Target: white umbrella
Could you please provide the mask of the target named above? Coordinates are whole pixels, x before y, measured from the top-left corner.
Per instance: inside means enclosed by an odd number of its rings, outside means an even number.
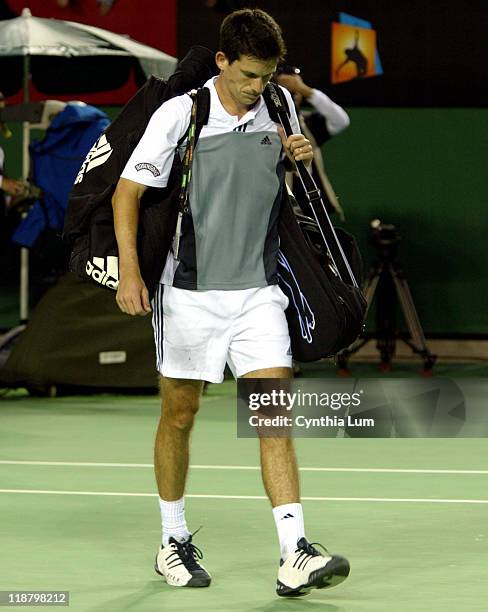
[[[6,95],[10,95],[22,87],[24,95],[24,103],[29,102],[29,81],[31,77],[40,91],[47,90],[50,94],[54,85],[58,94],[79,94],[97,91],[106,91],[112,88],[110,84],[114,72],[126,79],[135,66],[146,78],[152,74],[166,79],[173,73],[177,63],[177,59],[158,50],[121,35],[88,25],[67,21],[34,17],[26,7],[20,17],[0,21],[0,88]],[[23,62],[23,69],[15,65],[12,61]],[[24,152],[28,142],[24,128]],[[97,70],[104,59],[103,67],[109,69]],[[67,72],[65,67],[73,65],[72,69]],[[26,178],[28,169],[24,167],[23,172]]]
[[[173,73],[177,63],[177,59],[159,50],[133,40],[128,37],[95,27],[70,21],[33,17],[29,9],[23,9],[21,17],[0,21],[0,58],[23,58],[23,79],[24,101],[28,98],[28,81],[31,70],[31,57],[35,60],[32,67],[33,79],[41,84],[38,89],[43,90],[42,83],[55,81],[61,90],[65,84],[58,78],[59,74],[58,67],[64,65],[67,57],[75,61],[77,69],[90,62],[91,67],[97,60],[108,59],[110,68],[124,67],[128,71],[134,67],[139,68],[146,77],[154,74],[162,78],[166,78]],[[106,73],[95,75],[95,79],[89,81],[89,91],[106,91],[110,86],[106,85],[111,75]],[[8,95],[13,94],[14,80],[19,78],[19,74],[7,74],[2,70],[0,84]],[[35,65],[36,58],[44,58],[39,66],[44,69],[41,74],[36,74]],[[71,94],[69,88],[72,83],[62,93]],[[80,93],[79,89],[74,93]]]
[[[84,24],[62,20],[33,17],[30,10],[25,8],[20,17],[0,21],[0,89],[7,95],[11,95],[22,89],[24,102],[29,102],[29,79],[33,80],[38,90],[44,93],[52,93],[54,87],[58,94],[79,94],[114,89],[113,78],[123,78],[125,82],[134,67],[143,78],[153,74],[162,78],[168,78],[175,70],[177,59],[161,51],[133,40],[128,37]],[[28,305],[28,251],[22,248],[21,259],[20,321],[27,320]],[[23,127],[23,153],[22,176],[26,180],[29,170],[29,156],[30,124],[24,120]]]

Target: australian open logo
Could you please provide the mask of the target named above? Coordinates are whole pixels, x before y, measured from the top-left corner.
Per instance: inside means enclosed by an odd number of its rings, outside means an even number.
[[[160,173],[158,169],[152,164],[144,162],[145,163],[139,163],[135,165],[136,170],[139,171],[143,170],[147,170],[152,173],[154,177],[160,176]]]

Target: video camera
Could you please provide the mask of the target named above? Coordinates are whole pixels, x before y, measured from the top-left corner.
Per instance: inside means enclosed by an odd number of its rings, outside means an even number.
[[[370,222],[369,243],[377,247],[382,247],[395,245],[399,242],[401,238],[396,227],[392,224],[384,224],[379,219],[375,219]]]

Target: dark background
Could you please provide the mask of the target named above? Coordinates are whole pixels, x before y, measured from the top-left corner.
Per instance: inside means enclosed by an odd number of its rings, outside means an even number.
[[[487,4],[483,0],[458,2],[445,0],[407,0],[399,2],[388,0],[330,0],[326,2],[309,0],[294,3],[275,0],[265,0],[257,2],[221,2],[217,5],[260,7],[272,14],[282,27],[288,50],[289,62],[303,67],[307,80],[313,86],[327,90],[336,101],[346,106],[484,106],[487,101],[486,89],[488,50],[487,44],[488,26]],[[336,85],[330,85],[330,23],[338,20],[338,12],[345,12],[371,22],[377,33],[377,44],[384,72],[382,76]],[[183,56],[195,40],[214,49],[218,44],[219,26],[225,11],[209,10],[203,0],[187,0],[178,3],[178,56]]]

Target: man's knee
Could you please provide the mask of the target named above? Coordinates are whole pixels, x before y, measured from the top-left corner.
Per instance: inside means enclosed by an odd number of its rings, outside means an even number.
[[[166,379],[162,378],[160,388],[161,388],[162,408],[162,420],[168,422],[171,426],[183,431],[190,431],[193,426],[195,416],[198,411],[200,403],[200,397],[203,383],[199,381],[181,381],[174,379]]]
[[[193,397],[184,397],[180,396],[177,398],[167,399],[162,402],[162,419],[176,429],[183,431],[190,431],[193,426],[195,417],[199,407],[199,401],[194,399]]]

